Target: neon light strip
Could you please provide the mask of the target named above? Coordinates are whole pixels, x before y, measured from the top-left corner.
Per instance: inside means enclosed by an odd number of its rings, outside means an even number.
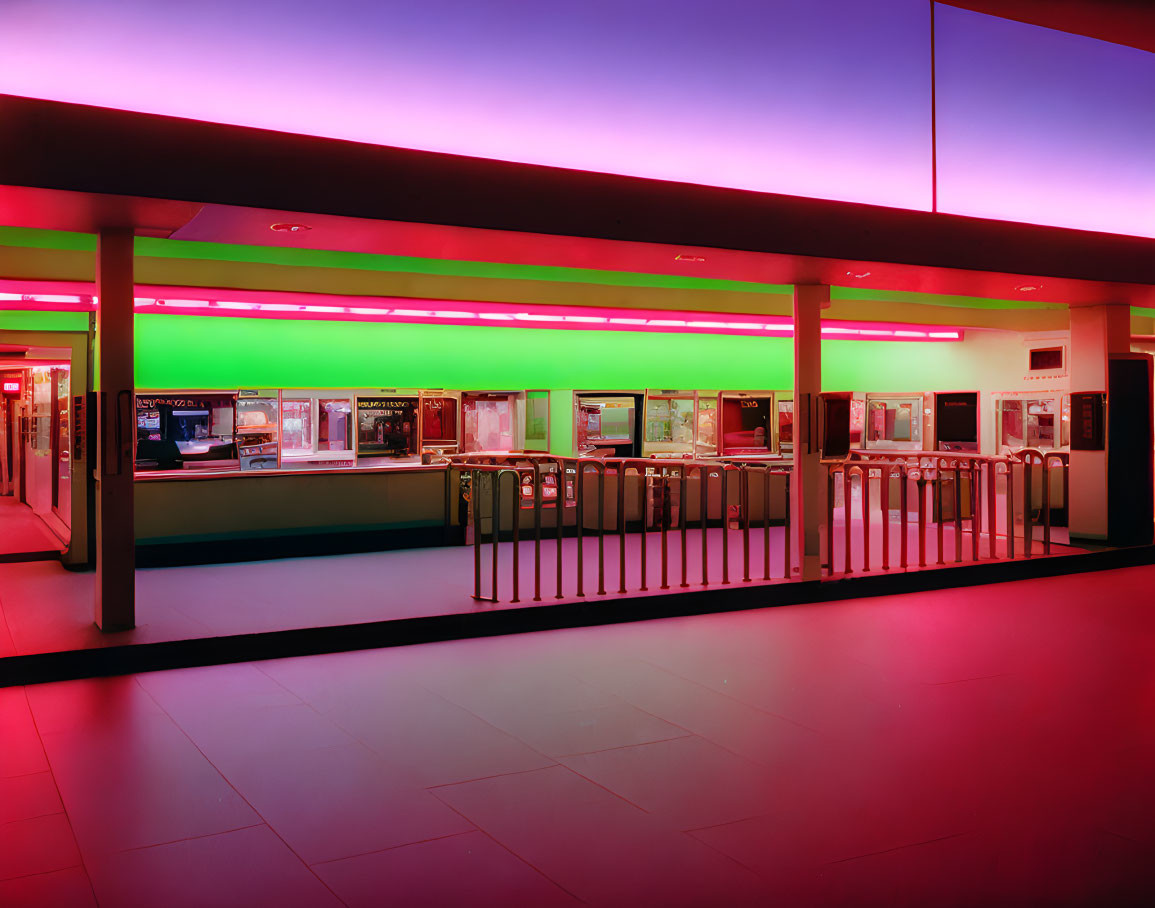
[[[631,315],[622,315],[622,310],[545,305],[513,306],[506,304],[436,300],[436,308],[411,308],[412,299],[310,295],[306,298],[323,302],[295,302],[303,295],[281,292],[228,291],[229,295],[248,299],[195,299],[187,296],[188,288],[149,288],[155,291],[178,290],[180,297],[145,296],[133,298],[137,312],[194,315],[418,323],[501,323],[524,328],[545,327],[580,330],[650,331],[680,333],[793,336],[793,322],[781,317],[754,316],[738,313],[684,312],[681,318],[672,318],[673,312],[653,310],[630,310]],[[963,330],[937,326],[840,321],[822,326],[822,335],[834,339],[883,339],[893,341],[937,342],[962,340]],[[76,294],[0,292],[0,308],[55,311],[95,310],[99,300],[94,296]]]

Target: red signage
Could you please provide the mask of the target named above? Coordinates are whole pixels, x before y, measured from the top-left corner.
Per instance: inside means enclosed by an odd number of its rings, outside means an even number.
[[[17,396],[21,394],[22,388],[22,383],[19,378],[13,379],[9,378],[5,378],[2,383],[2,389],[4,394]]]

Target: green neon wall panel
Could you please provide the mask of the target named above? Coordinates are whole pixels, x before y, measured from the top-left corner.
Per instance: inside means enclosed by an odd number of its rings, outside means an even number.
[[[792,385],[792,343],[790,339],[644,332],[607,332],[472,326],[174,316],[165,314],[136,316],[136,382],[143,388],[332,387],[441,387],[459,389],[592,388],[624,389],[665,388],[780,388]]]

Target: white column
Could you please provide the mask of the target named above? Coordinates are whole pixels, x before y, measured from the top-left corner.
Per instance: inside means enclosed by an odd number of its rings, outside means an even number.
[[[827,483],[820,460],[821,440],[819,436],[819,395],[821,391],[821,310],[829,306],[829,287],[825,285],[796,285],[794,289],[794,435],[791,515],[794,538],[792,548],[797,552],[803,580],[819,580],[821,573],[821,527],[826,511]]]
[[[1106,304],[1070,308],[1070,391],[1075,392],[1106,392],[1108,385],[1108,365],[1111,354],[1127,354],[1130,349],[1130,306],[1123,304]],[[1070,455],[1070,488],[1069,521],[1071,536],[1092,540],[1107,540],[1108,530],[1107,455],[1105,451],[1071,450]]]

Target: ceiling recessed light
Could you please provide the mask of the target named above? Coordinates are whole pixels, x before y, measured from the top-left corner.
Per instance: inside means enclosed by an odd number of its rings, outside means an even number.
[[[1040,289],[1040,285],[1028,284],[1024,284],[1016,287],[1015,290],[1023,292],[1030,292],[1035,291]]]
[[[292,233],[304,232],[312,229],[309,225],[294,223],[276,223],[269,226],[272,231]]]

